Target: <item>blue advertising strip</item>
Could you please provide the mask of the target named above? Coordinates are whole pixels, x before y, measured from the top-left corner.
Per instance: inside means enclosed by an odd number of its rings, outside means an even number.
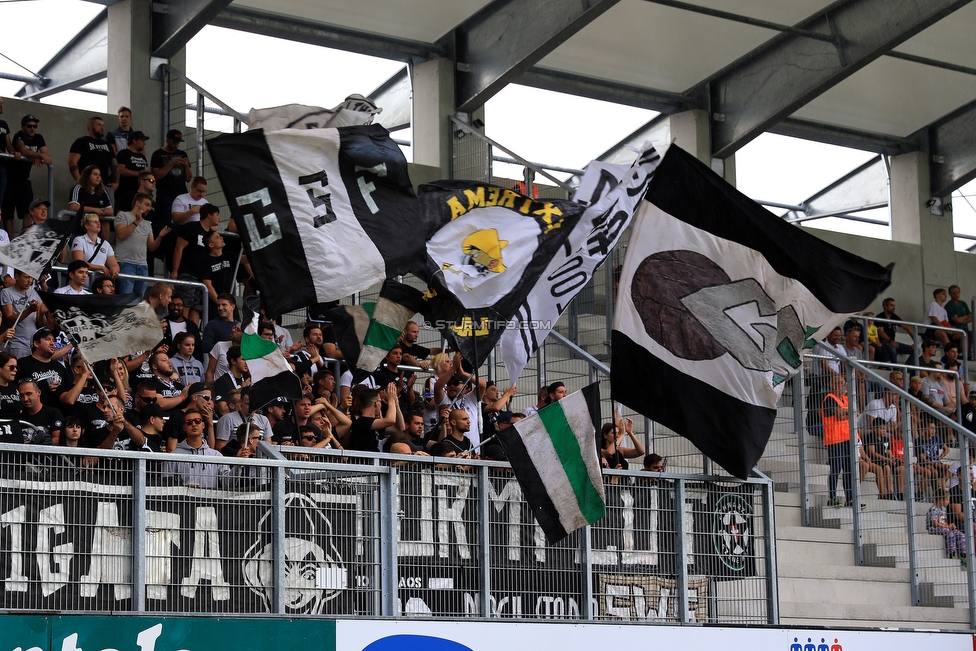
[[[98,651],[104,649],[137,649],[141,651],[212,651],[223,648],[256,649],[301,649],[305,651],[335,651],[336,625],[332,620],[254,619],[232,618],[193,618],[110,616],[33,616],[1,615],[0,620],[0,651]]]

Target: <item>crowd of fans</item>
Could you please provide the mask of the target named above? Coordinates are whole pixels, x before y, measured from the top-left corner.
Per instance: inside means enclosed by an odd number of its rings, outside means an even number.
[[[816,352],[821,354],[807,377],[807,426],[812,435],[823,439],[829,465],[827,506],[853,506],[853,471],[850,445],[852,424],[855,433],[858,477],[873,475],[880,500],[904,500],[909,467],[914,482],[908,487],[917,502],[930,502],[926,523],[928,533],[945,537],[947,556],[964,559],[965,551],[959,526],[963,524],[961,463],[950,463],[950,448],[959,446],[955,430],[932,414],[940,414],[976,433],[976,386],[971,389],[962,369],[972,315],[968,305],[960,299],[961,289],[957,285],[936,289],[927,313],[928,327],[918,334],[896,314],[894,298],[884,299],[880,316],[869,312],[833,330]],[[905,402],[895,391],[856,369],[849,375],[846,363],[830,354],[829,348],[850,359],[883,363],[889,384],[903,389],[919,402]],[[920,342],[917,346],[895,340],[899,331]],[[844,501],[837,496],[837,484],[843,479]],[[905,432],[910,432],[911,446],[906,445]]]

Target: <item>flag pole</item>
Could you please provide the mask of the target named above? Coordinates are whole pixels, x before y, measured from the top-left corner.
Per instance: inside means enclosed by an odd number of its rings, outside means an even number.
[[[85,363],[86,367],[94,379],[101,394],[106,400],[112,411],[113,415],[118,414],[111,400],[96,374],[92,366],[77,348],[77,345],[75,354],[81,355]]]

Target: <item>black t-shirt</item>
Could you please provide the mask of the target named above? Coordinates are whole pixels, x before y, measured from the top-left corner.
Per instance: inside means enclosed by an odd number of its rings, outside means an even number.
[[[82,389],[74,405],[64,405],[63,402],[61,408],[64,413],[76,416],[80,419],[84,428],[94,420],[105,418],[102,412],[98,407],[97,404],[100,397],[100,393],[94,385],[88,385]]]
[[[203,270],[210,256],[203,242],[203,238],[207,231],[199,222],[190,222],[183,225],[179,231],[179,239],[186,240],[187,244],[183,250],[179,268],[179,274],[189,274],[195,278],[201,279]]]
[[[890,455],[890,449],[889,438],[881,431],[877,428],[873,427],[869,427],[862,433],[864,446],[873,446],[875,454],[881,455],[886,457]]]
[[[142,154],[133,152],[127,148],[119,151],[116,157],[119,167],[132,171],[138,172],[149,168],[148,160]],[[120,174],[119,186],[117,191],[117,195],[124,193],[134,192],[138,189],[139,181],[138,176],[123,176]]]
[[[149,381],[153,383],[157,390],[158,396],[162,398],[171,398],[181,396],[184,385],[178,381],[171,382],[167,382],[161,379],[154,374]]]
[[[31,415],[24,412],[20,414],[19,419],[32,425],[22,425],[22,432],[25,443],[30,442],[34,444],[44,444],[49,445],[53,443],[53,433],[61,430],[63,426],[63,415],[59,410],[48,406],[43,406],[36,414]]]
[[[426,359],[430,354],[430,349],[416,344],[408,347],[401,341],[400,343],[402,351],[404,355],[410,355],[418,360]]]
[[[46,147],[46,143],[43,137],[37,132],[33,137],[29,137],[22,131],[18,131],[15,135],[12,141],[15,151],[19,150],[19,144],[28,150],[34,152],[39,152],[41,148]],[[31,159],[23,158],[19,161],[14,161],[9,168],[9,178],[13,179],[24,180],[29,179],[33,163]]]
[[[166,195],[172,199],[187,192],[187,186],[184,167],[178,163],[171,169],[169,173],[157,181],[157,191]],[[187,154],[180,149],[173,152],[168,152],[162,149],[158,149],[151,155],[150,164],[151,168],[156,169],[164,167],[174,158],[188,159]]]
[[[888,337],[893,341],[895,339],[896,331],[899,327],[898,325],[887,323],[877,323],[879,329],[885,332]],[[878,318],[885,318],[892,321],[900,321],[902,320],[897,314],[893,313],[887,317],[882,313]]]
[[[0,120],[0,153],[13,153],[8,151],[6,146],[7,138],[11,133],[8,123],[4,120]],[[0,162],[1,165],[6,162],[5,160]]]
[[[273,439],[274,443],[291,442],[299,446],[299,434],[298,429],[293,420],[286,419],[278,422],[273,427]]]
[[[208,255],[201,267],[200,280],[210,280],[217,294],[230,292],[234,279],[233,275],[234,271],[233,265],[236,260],[231,258],[225,251],[219,256]],[[214,308],[214,304],[210,304],[212,308],[210,314],[215,314]]]
[[[352,423],[348,449],[369,452],[379,452],[378,444],[379,438],[376,431],[372,429],[372,425],[375,419],[371,417],[361,416],[354,419]]]
[[[115,157],[112,149],[108,142],[102,139],[90,137],[86,135],[75,140],[70,147],[70,153],[79,154],[78,171],[83,171],[88,165],[96,165],[101,172],[103,183],[108,184],[112,179],[111,174],[112,168],[111,164]]]
[[[79,185],[75,185],[69,194],[69,202],[77,202],[82,208],[89,207],[102,209],[112,207],[112,204],[107,193],[103,193],[99,195],[93,194],[86,191]]]
[[[453,447],[458,454],[471,450],[473,446],[472,442],[465,435],[460,441],[451,436],[447,436],[443,439],[443,443],[447,443]]]
[[[56,408],[60,407],[59,396],[71,386],[71,377],[67,369],[58,361],[43,362],[30,355],[19,360],[17,378],[19,382],[25,380],[32,380],[38,384],[43,404]],[[52,382],[60,385],[52,391],[50,386]]]
[[[15,419],[19,416],[21,409],[21,404],[17,384],[12,382],[6,386],[0,386],[0,420]]]

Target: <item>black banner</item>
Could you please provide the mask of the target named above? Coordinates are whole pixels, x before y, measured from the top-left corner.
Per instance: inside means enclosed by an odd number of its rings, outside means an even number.
[[[132,474],[120,469],[88,470],[70,465],[53,470],[41,466],[52,458],[26,455],[23,472],[0,479],[0,558],[2,609],[124,611],[132,608]],[[248,490],[215,490],[149,485],[145,517],[146,610],[151,612],[248,613],[274,612],[273,565],[275,520],[270,482],[259,477],[236,477],[234,487]],[[285,482],[285,614],[378,615],[380,599],[379,492],[369,478],[351,476]],[[482,504],[475,472],[427,469],[398,472],[397,535],[398,611],[404,615],[481,615]],[[638,619],[674,617],[676,525],[673,485],[667,481],[636,483],[622,478],[619,484],[607,486],[608,514],[592,529],[593,613]],[[582,607],[582,567],[578,533],[550,547],[523,500],[518,483],[509,473],[492,473],[487,490],[491,614],[498,617],[579,618]],[[689,587],[695,617],[705,622],[715,582],[755,576],[757,563],[753,532],[751,486],[742,493],[711,484],[688,484],[683,508]]]

